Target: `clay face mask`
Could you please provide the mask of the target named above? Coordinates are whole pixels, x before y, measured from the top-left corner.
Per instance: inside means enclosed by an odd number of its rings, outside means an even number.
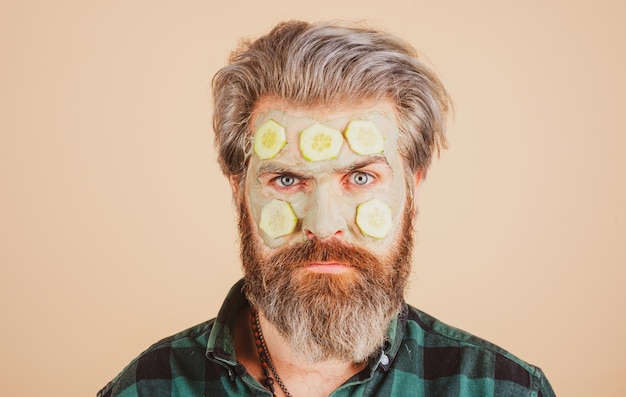
[[[394,239],[401,221],[406,193],[401,161],[398,155],[398,129],[389,106],[378,105],[370,108],[355,108],[341,112],[326,111],[322,113],[299,109],[295,111],[268,108],[256,113],[253,148],[246,180],[248,204],[262,241],[270,250],[291,242],[302,241],[313,236],[320,239],[339,236],[347,243],[363,246],[375,251],[383,251]]]

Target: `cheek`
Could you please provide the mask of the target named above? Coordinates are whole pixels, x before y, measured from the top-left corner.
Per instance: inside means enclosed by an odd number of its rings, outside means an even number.
[[[292,234],[298,222],[298,218],[296,216],[290,203],[287,201],[277,199],[273,199],[267,203],[262,207],[258,224],[259,229],[269,238],[273,240]]]
[[[256,226],[257,233],[264,245],[270,248],[277,248],[284,244],[295,231],[298,223],[298,219],[289,201],[264,196],[251,190],[248,196],[248,204],[253,222]]]
[[[356,208],[355,223],[362,238],[363,244],[374,250],[384,249],[397,240],[398,234],[401,229],[405,216],[404,212],[407,207],[407,196],[406,187],[402,179],[398,178],[384,189],[378,190],[367,199],[359,203]]]
[[[377,239],[384,239],[389,233],[392,228],[392,211],[390,206],[383,201],[376,198],[374,198],[358,205],[356,209],[356,214],[355,221],[362,234]]]

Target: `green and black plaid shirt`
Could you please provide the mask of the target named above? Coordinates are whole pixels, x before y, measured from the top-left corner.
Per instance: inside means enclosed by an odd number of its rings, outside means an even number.
[[[368,366],[332,393],[332,397],[357,396],[397,396],[486,397],[490,396],[513,397],[551,397],[555,395],[548,381],[540,369],[526,363],[500,348],[465,332],[446,325],[418,310],[407,305],[390,327],[388,333],[388,342],[376,357],[371,358]],[[114,379],[98,393],[98,397],[233,396],[272,396],[269,392],[247,372],[235,357],[233,330],[236,314],[248,303],[241,292],[242,286],[240,281],[231,290],[216,319],[203,323],[156,343],[134,360]]]

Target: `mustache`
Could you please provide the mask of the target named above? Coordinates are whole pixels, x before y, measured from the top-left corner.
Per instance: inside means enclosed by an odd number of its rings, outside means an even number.
[[[336,262],[355,267],[359,269],[370,268],[372,263],[378,263],[380,259],[372,253],[362,248],[349,245],[337,240],[325,242],[315,239],[303,242],[294,244],[284,248],[267,259],[268,263],[263,265],[277,266],[283,268],[287,267],[292,268],[304,267],[313,262]]]

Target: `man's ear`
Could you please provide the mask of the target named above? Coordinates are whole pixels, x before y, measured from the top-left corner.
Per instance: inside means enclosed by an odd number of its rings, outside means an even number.
[[[413,175],[414,179],[414,183],[412,191],[412,208],[413,216],[417,215],[418,202],[417,201],[418,194],[417,196],[417,191],[422,180],[424,174],[422,169],[418,169]]]
[[[423,171],[420,169],[419,169],[414,173],[415,181],[416,185],[415,183],[416,188],[418,187],[420,183],[423,178]]]
[[[233,198],[233,199],[236,203],[237,201],[239,190],[239,182],[240,178],[235,175],[229,175],[229,180],[231,187]]]

